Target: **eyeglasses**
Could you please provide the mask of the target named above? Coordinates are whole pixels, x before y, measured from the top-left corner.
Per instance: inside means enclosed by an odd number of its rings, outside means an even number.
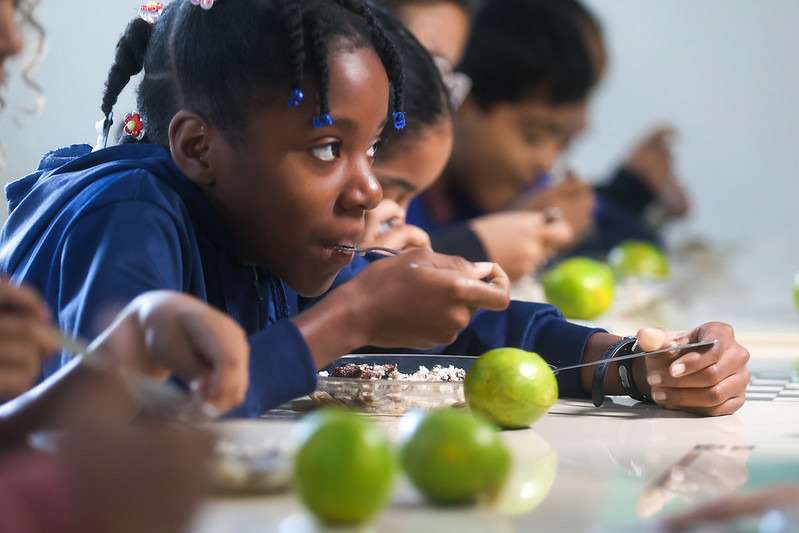
[[[467,75],[463,73],[455,71],[451,63],[445,58],[434,54],[433,58],[448,91],[451,105],[456,110],[462,105],[471,90],[473,84],[471,78]]]

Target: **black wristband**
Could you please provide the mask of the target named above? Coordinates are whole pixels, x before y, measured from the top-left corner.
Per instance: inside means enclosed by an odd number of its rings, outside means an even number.
[[[608,371],[610,363],[605,362],[596,366],[594,372],[591,391],[593,404],[599,408],[604,402],[605,395],[604,392],[604,381]],[[634,337],[625,337],[616,343],[610,346],[603,355],[601,360],[605,361],[617,356],[632,353],[632,348],[638,340]]]
[[[635,381],[633,371],[633,362],[639,359],[629,359],[619,362],[619,367],[618,367],[620,383],[621,383],[624,394],[640,402],[652,403],[652,399],[648,397],[640,390]]]

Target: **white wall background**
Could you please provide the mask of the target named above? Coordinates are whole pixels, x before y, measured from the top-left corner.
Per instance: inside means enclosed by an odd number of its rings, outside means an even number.
[[[695,215],[682,229],[712,238],[745,259],[746,266],[730,268],[732,279],[720,292],[746,296],[746,308],[764,318],[766,309],[755,310],[754,302],[774,303],[774,315],[796,320],[788,289],[794,272],[799,270],[799,250],[796,234],[799,193],[799,71],[796,54],[799,49],[799,0],[587,0],[604,22],[612,60],[609,73],[594,102],[592,127],[572,156],[572,162],[583,175],[599,175],[609,170],[643,129],[666,119],[681,131],[678,147],[679,173],[685,178],[697,205]],[[115,41],[138,7],[138,0],[84,0],[78,4],[64,0],[44,0],[39,16],[49,32],[50,52],[35,77],[46,87],[47,105],[40,117],[24,118],[22,128],[16,126],[14,109],[29,104],[31,95],[14,79],[8,91],[9,110],[0,114],[0,137],[8,152],[9,162],[3,176],[17,177],[29,171],[47,149],[77,142],[93,142],[103,83],[113,56]],[[117,108],[117,117],[134,108],[132,90],[127,90]],[[749,295],[739,292],[743,285],[752,285]],[[714,301],[714,310],[731,308]],[[0,219],[4,216],[5,204],[1,202]]]
[[[688,183],[699,207],[691,225],[709,235],[722,238],[785,231],[796,218],[793,207],[799,198],[799,65],[795,55],[799,47],[799,0],[587,0],[604,22],[612,60],[608,77],[594,100],[592,128],[574,153],[573,164],[586,175],[598,175],[608,170],[643,129],[667,118],[682,131],[678,147],[679,171]],[[30,104],[30,93],[15,79],[8,94],[11,112],[0,114],[0,136],[10,158],[2,177],[22,175],[34,166],[41,154],[50,148],[76,142],[93,142],[103,80],[112,59],[115,40],[137,9],[137,0],[84,0],[78,9],[66,0],[44,0],[39,16],[49,32],[49,53],[37,76],[47,91],[47,107],[39,117],[22,117],[23,127],[16,126],[14,108]],[[117,115],[134,108],[131,90],[124,93]]]
[[[689,186],[698,206],[691,224],[699,231],[726,240],[733,237],[772,234],[790,235],[799,219],[796,208],[799,197],[799,42],[799,0],[587,0],[603,20],[612,59],[609,74],[594,101],[592,129],[573,155],[576,167],[592,175],[608,170],[609,166],[646,127],[668,118],[682,132],[677,147],[679,172]]]

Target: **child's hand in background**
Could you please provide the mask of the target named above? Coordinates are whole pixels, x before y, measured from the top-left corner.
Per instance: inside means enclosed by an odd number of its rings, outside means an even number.
[[[672,140],[676,134],[675,130],[669,126],[660,126],[648,132],[632,149],[625,162],[625,166],[641,177],[649,188],[659,197],[669,216],[680,217],[687,215],[690,210],[690,201],[687,195],[675,173]]]
[[[533,274],[559,251],[573,243],[574,233],[568,223],[563,220],[548,221],[542,213],[525,211],[512,211],[488,215],[472,220],[470,226],[481,242],[489,258],[500,265],[506,272],[511,281],[515,281],[527,275]]]
[[[6,279],[0,279],[0,399],[8,399],[22,394],[32,386],[40,375],[42,364],[45,360],[55,354],[58,347],[58,338],[50,325],[50,312],[35,292],[26,287],[17,287]]]
[[[97,351],[110,359],[115,367],[142,373],[161,380],[173,374],[188,383],[196,384],[205,400],[222,412],[232,409],[243,401],[249,382],[249,345],[243,329],[229,317],[195,298],[172,292],[160,291],[147,293],[134,300],[120,315],[116,322],[98,339]]]
[[[570,225],[574,235],[575,242],[582,240],[589,232],[593,226],[596,203],[596,195],[591,185],[578,179],[572,173],[565,180],[536,194],[524,204],[524,208],[537,211],[545,211],[552,208],[558,208],[566,222]]]
[[[392,200],[384,199],[375,209],[366,213],[366,228],[360,248],[376,247],[384,247],[402,251],[414,248],[431,248],[429,235],[420,228],[406,223],[406,211]]]

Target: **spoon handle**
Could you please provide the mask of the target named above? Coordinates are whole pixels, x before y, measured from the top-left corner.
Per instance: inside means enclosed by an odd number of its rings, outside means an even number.
[[[650,352],[639,352],[635,353],[603,360],[599,360],[595,361],[562,367],[553,367],[553,372],[557,374],[562,371],[576,369],[598,365],[606,363],[610,363],[643,357],[659,355],[675,351],[680,352],[691,349],[697,349],[709,347],[715,345],[717,341],[713,340],[674,346]]]

